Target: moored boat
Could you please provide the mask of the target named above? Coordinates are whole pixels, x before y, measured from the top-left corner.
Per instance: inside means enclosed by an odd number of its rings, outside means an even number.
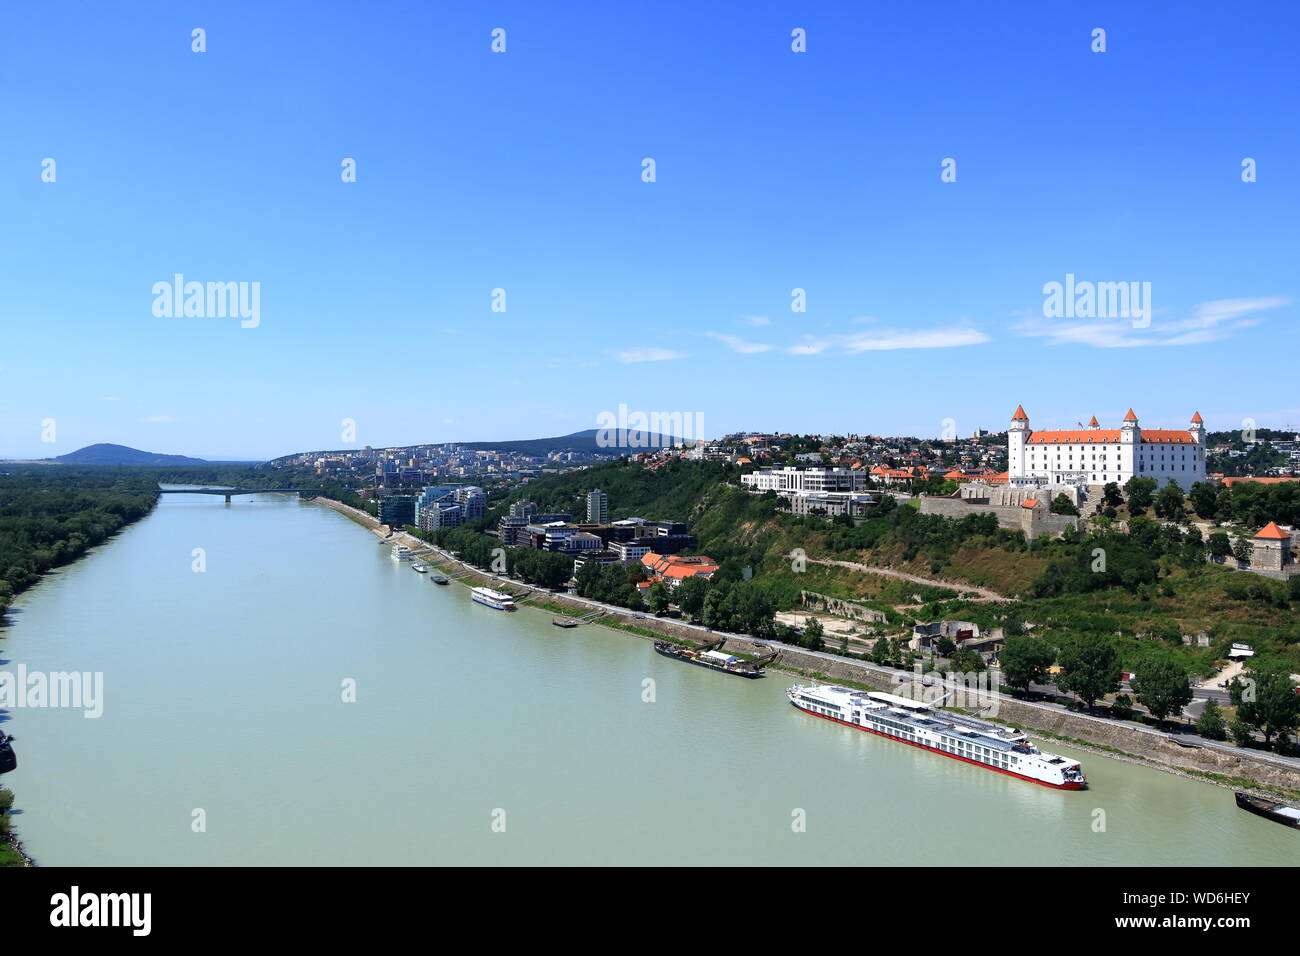
[[[14,770],[17,766],[17,762],[16,755],[12,747],[13,736],[0,732],[0,774],[6,773]]]
[[[691,664],[755,680],[764,676],[763,668],[778,657],[779,652],[774,652],[762,658],[754,660],[746,660],[716,649],[726,642],[726,637],[707,645],[695,648],[665,640],[654,641],[654,651],[660,655]]]
[[[1300,809],[1288,806],[1279,802],[1238,791],[1234,795],[1238,807],[1251,813],[1293,828],[1300,829]]]
[[[513,611],[517,609],[510,595],[485,587],[475,587],[470,589],[473,601],[498,610]]]
[[[1020,730],[939,709],[929,703],[880,692],[859,691],[839,686],[795,686],[786,691],[791,704],[804,712],[1015,777],[1057,789],[1082,791],[1088,783],[1079,763],[1061,756],[1039,751]]]
[[[411,548],[401,545],[394,545],[391,550],[390,555],[394,560],[405,561],[411,560]]]
[[[450,580],[447,576],[435,571],[430,575],[430,579],[434,584],[445,585],[449,584]]]
[[[427,568],[424,564],[414,563],[412,566],[412,570],[418,573],[422,574],[427,573]]]

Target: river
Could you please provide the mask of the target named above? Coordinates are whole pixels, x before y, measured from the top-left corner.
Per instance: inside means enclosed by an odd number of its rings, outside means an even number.
[[[103,716],[68,708],[11,707],[2,726],[15,735],[20,767],[3,781],[16,792],[16,825],[27,849],[41,865],[805,864],[1293,865],[1300,857],[1298,835],[1236,809],[1227,790],[1047,742],[1045,747],[1082,760],[1092,787],[1076,793],[1049,790],[800,714],[784,701],[785,675],[748,682],[659,658],[646,641],[598,627],[554,629],[547,613],[525,607],[511,615],[475,605],[460,585],[440,587],[395,561],[373,535],[331,509],[284,495],[236,497],[164,496],[154,513],[20,597],[0,632],[0,669],[103,674]]]

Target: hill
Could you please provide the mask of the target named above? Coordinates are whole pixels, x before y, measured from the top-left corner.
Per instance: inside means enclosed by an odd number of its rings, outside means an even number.
[[[627,452],[645,451],[650,447],[658,447],[662,444],[672,444],[676,439],[656,441],[651,445],[648,437],[629,429],[623,437],[626,443],[618,446],[603,445],[598,442],[599,429],[590,429],[563,436],[524,440],[457,443],[468,449],[513,452],[537,456],[544,456],[553,452],[563,452],[570,451],[584,456],[611,455]]]
[[[78,465],[143,466],[205,465],[210,463],[205,460],[178,455],[170,455],[148,452],[116,444],[98,443],[52,459],[58,463]]]

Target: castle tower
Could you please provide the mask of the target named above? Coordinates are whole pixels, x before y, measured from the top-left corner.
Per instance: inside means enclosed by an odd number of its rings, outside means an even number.
[[[1252,540],[1251,566],[1254,568],[1277,571],[1282,571],[1290,562],[1291,537],[1273,522],[1269,522]]]
[[[1025,460],[1025,448],[1028,438],[1032,434],[1029,423],[1029,419],[1022,406],[1018,405],[1012,418],[1011,424],[1008,430],[1008,483],[1026,475]]]
[[[1206,438],[1206,430],[1202,418],[1198,411],[1192,415],[1189,431],[1192,436],[1200,445],[1204,446]]]
[[[1130,407],[1120,429],[1120,445],[1119,452],[1121,473],[1138,477],[1138,447],[1141,439],[1141,435],[1137,417]]]
[[[1100,430],[1100,424],[1098,420],[1094,414],[1091,419],[1088,428],[1092,430]]]

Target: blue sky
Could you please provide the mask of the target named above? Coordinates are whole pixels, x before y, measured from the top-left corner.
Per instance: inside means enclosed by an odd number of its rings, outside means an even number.
[[[1069,426],[1094,414],[1112,426],[1131,405],[1145,425],[1180,426],[1198,408],[1212,428],[1300,423],[1292,366],[1300,297],[1300,118],[1296,4],[1070,3],[786,4],[251,4],[7,5],[0,13],[0,222],[0,457],[49,457],[98,441],[208,457],[261,457],[342,445],[341,420],[355,419],[359,444],[538,437],[591,428],[603,409],[702,412],[709,434],[748,429],[938,435],[949,418],[960,433],[1003,426],[1019,402],[1038,426]],[[1044,318],[1043,285],[1070,275],[1096,282],[1151,282],[1152,321]],[[190,282],[260,282],[260,325],[247,329],[232,317],[155,317],[153,285],[181,273]],[[807,30],[807,53],[791,52],[793,28]],[[341,182],[342,159],[357,160],[357,182]],[[207,52],[191,52],[193,28],[206,29]],[[1241,182],[1243,158],[1257,161],[1257,182]],[[940,181],[943,159],[956,159],[957,182]],[[506,53],[491,52],[491,30],[506,30]],[[792,289],[806,289],[807,312],[791,311]],[[1106,29],[1106,53],[1091,52],[1093,28]],[[494,288],[506,290],[506,312],[490,311]],[[56,160],[56,182],[41,182],[44,158]],[[642,182],[643,158],[655,159],[656,182]]]

